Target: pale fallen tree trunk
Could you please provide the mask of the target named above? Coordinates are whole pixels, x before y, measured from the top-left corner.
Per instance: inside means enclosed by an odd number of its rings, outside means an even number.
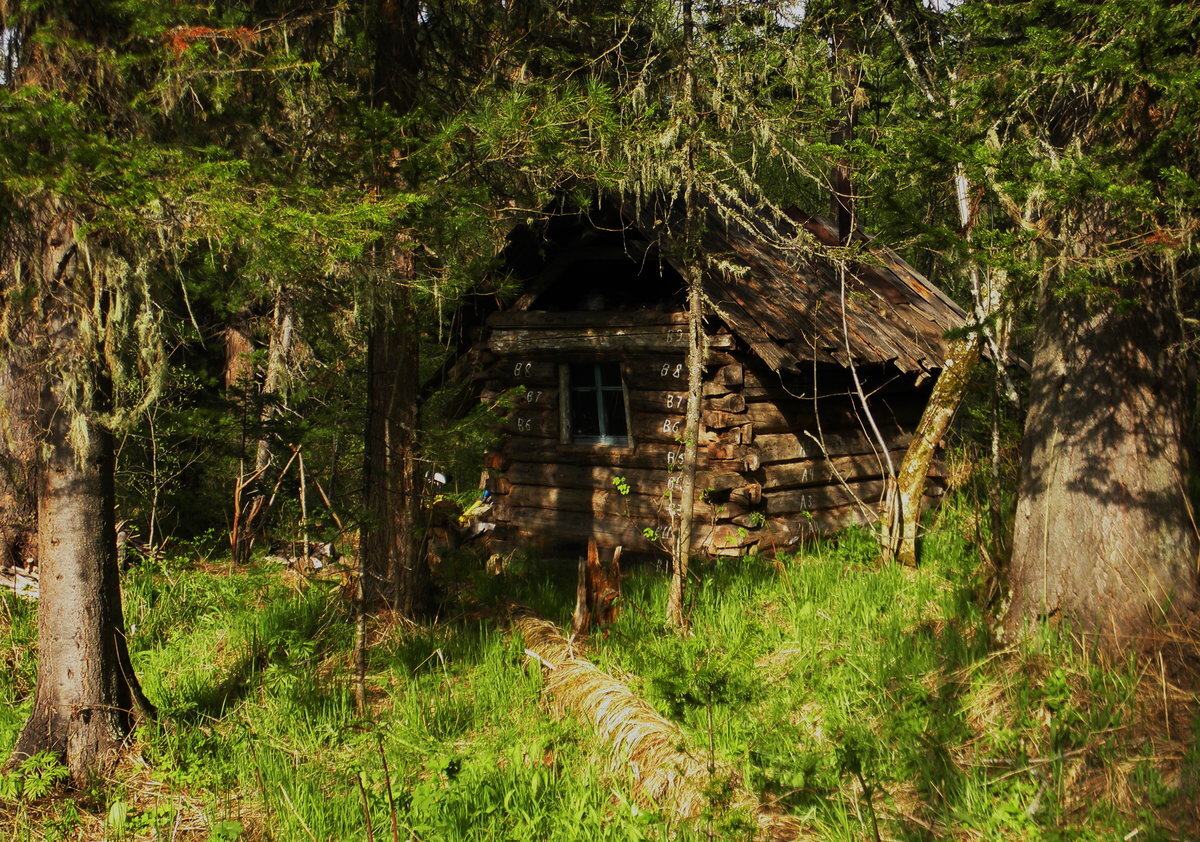
[[[709,794],[713,781],[728,782],[732,791],[731,806],[750,810],[757,824],[759,840],[792,840],[804,837],[804,827],[798,819],[773,810],[744,788],[736,771],[726,764],[711,762],[702,752],[688,753],[684,733],[619,681],[576,655],[573,645],[556,626],[521,609],[516,612],[511,627],[523,640],[527,653],[544,667],[546,695],[556,715],[570,713],[589,724],[619,760],[617,765],[627,765],[635,783],[636,797],[679,819],[697,819],[710,801]]]
[[[928,475],[937,451],[964,397],[971,373],[981,358],[982,349],[978,334],[970,334],[951,343],[944,364],[899,470],[894,491],[895,503],[884,523],[884,530],[881,541],[886,555],[892,556],[902,564],[913,566],[917,565],[916,544],[921,518],[921,506]]]

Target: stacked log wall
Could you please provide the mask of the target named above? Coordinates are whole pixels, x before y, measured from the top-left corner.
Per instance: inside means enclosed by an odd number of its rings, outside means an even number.
[[[505,313],[492,317],[487,351],[496,359],[484,372],[482,391],[487,400],[508,393],[510,406],[497,423],[507,436],[503,446],[487,456],[487,487],[493,494],[497,544],[548,548],[582,547],[591,536],[602,547],[623,546],[626,552],[662,553],[669,544],[678,518],[686,404],[686,314],[641,312],[614,313]],[[702,431],[698,461],[695,550],[710,555],[740,555],[756,547],[765,551],[787,548],[808,537],[871,520],[883,491],[884,461],[848,389],[848,377],[830,377],[820,393],[800,395],[739,345],[724,327],[710,327],[710,350],[702,397]],[[620,362],[627,399],[632,447],[563,443],[559,365],[572,362]],[[874,415],[898,465],[924,402],[909,382],[873,396]]]
[[[509,392],[511,406],[497,423],[507,437],[502,447],[487,456],[488,487],[494,496],[493,516],[499,544],[547,547],[583,546],[593,536],[600,547],[623,546],[627,551],[660,552],[670,541],[678,510],[677,478],[683,463],[682,431],[687,397],[685,366],[686,314],[632,311],[601,313],[560,313],[530,312],[497,314],[489,322],[488,350],[497,358],[484,374],[483,395],[488,400]],[[562,442],[561,428],[565,420],[559,365],[573,363],[619,362],[628,406],[630,447]],[[732,336],[715,334],[715,353],[732,344]],[[701,470],[707,470],[706,459],[701,458]]]

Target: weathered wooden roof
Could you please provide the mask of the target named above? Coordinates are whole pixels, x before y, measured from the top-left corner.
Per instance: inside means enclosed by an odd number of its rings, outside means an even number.
[[[850,249],[839,247],[837,233],[829,222],[793,211],[769,223],[761,216],[723,213],[707,202],[700,247],[704,257],[703,282],[707,297],[716,314],[774,370],[799,370],[812,361],[840,364],[890,362],[906,372],[941,368],[946,355],[945,333],[966,324],[966,313],[922,275],[888,249],[875,246],[859,235]],[[624,202],[621,213],[642,234],[657,243],[665,260],[684,276],[679,241],[669,232],[680,230],[675,209],[637,207]],[[840,273],[834,257],[840,256],[848,269]]]

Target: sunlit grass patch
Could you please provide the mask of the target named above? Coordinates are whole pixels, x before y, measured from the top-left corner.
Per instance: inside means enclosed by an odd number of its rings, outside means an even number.
[[[717,762],[764,803],[799,818],[821,839],[891,838],[1043,839],[1183,839],[1194,826],[1200,758],[1194,727],[1195,689],[1170,659],[1099,664],[1052,628],[1017,646],[996,642],[977,598],[977,561],[951,505],[926,536],[921,569],[880,566],[871,534],[857,530],[777,559],[751,557],[698,565],[691,595],[692,635],[680,638],[665,626],[666,576],[655,567],[629,567],[619,621],[580,643],[589,658],[681,728],[699,763]],[[416,627],[381,616],[369,624],[368,714],[355,711],[353,688],[354,617],[344,579],[303,580],[270,565],[152,564],[126,573],[125,598],[135,668],[163,716],[142,730],[120,770],[73,804],[9,799],[0,814],[21,839],[366,839],[391,839],[393,821],[402,840],[739,838],[747,829],[715,790],[701,819],[685,825],[634,801],[632,778],[614,765],[585,722],[550,715],[541,671],[494,610],[509,599],[531,604],[561,624],[571,615],[574,561],[515,558],[500,576],[463,557],[464,572],[437,621]],[[0,749],[16,738],[34,682],[35,605],[0,596],[0,652],[9,668],[0,675]]]

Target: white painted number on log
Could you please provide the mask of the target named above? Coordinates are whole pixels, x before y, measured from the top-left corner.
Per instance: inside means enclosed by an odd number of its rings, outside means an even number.
[[[532,362],[527,362],[523,363],[517,362],[514,367],[513,376],[518,378],[531,376],[532,372]]]
[[[525,393],[525,399],[527,403],[538,403],[543,395],[543,391],[529,391]]]
[[[518,432],[528,432],[532,431],[532,418],[517,417],[517,426]]]
[[[663,421],[662,431],[663,433],[672,434],[678,434],[682,422],[678,420],[672,422],[669,418]]]
[[[682,394],[667,393],[666,398],[666,404],[667,408],[686,408],[687,400],[686,395]]]
[[[660,377],[665,377],[670,376],[677,379],[681,377],[682,373],[682,363],[676,364],[673,368],[670,363],[664,363],[660,372]]]

